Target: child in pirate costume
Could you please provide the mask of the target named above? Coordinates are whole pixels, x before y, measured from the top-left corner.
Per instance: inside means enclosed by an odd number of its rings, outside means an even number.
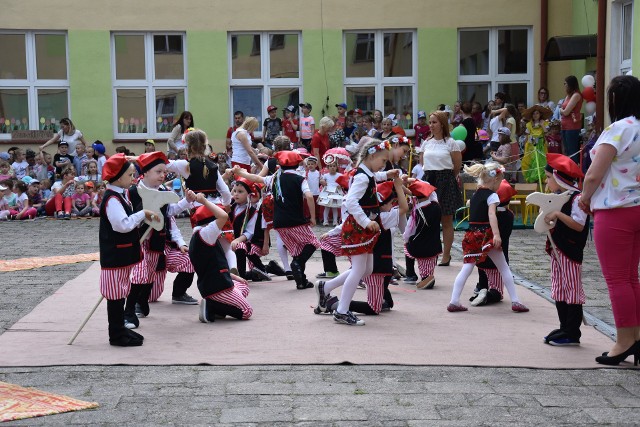
[[[584,176],[578,165],[568,157],[561,154],[548,153],[545,171],[548,189],[556,194],[565,191],[570,191],[570,199],[562,207],[560,211],[549,212],[545,217],[545,223],[554,225],[550,232],[553,243],[547,239],[546,252],[551,256],[551,296],[556,302],[556,307],[561,327],[552,331],[543,339],[545,343],[555,346],[579,346],[581,334],[580,327],[583,316],[582,306],[585,302],[585,295],[581,280],[583,253],[589,231],[589,216],[580,209],[578,205],[581,194],[577,186],[577,180]]]
[[[376,188],[376,179],[382,181],[399,176],[399,170],[391,170],[386,172],[379,172],[384,168],[389,157],[391,146],[388,141],[373,140],[365,144],[360,154],[360,161],[345,200],[345,205],[349,214],[343,223],[342,232],[342,254],[351,257],[352,266],[349,270],[326,282],[319,280],[317,289],[318,295],[318,310],[326,311],[331,291],[342,286],[340,301],[332,316],[336,322],[352,326],[360,326],[366,323],[348,310],[359,281],[373,272],[373,249],[380,235],[380,211]]]
[[[381,231],[373,250],[373,272],[363,279],[366,286],[367,296],[367,301],[350,301],[349,311],[370,315],[377,315],[384,309],[391,309],[393,305],[393,300],[388,288],[393,274],[393,242],[392,229],[396,227],[403,228],[408,210],[408,204],[403,188],[402,181],[399,176],[392,181],[388,181],[377,185],[377,190],[380,207],[380,219]],[[398,206],[393,208],[393,202],[397,199]]]
[[[464,167],[465,172],[478,179],[478,188],[470,200],[469,228],[466,232],[462,243],[464,264],[455,280],[450,303],[446,310],[450,312],[468,311],[468,309],[460,304],[460,297],[465,284],[475,265],[483,261],[488,255],[494,263],[499,271],[510,296],[512,304],[512,312],[529,312],[528,308],[519,302],[512,274],[500,248],[502,243],[496,215],[499,198],[496,193],[504,177],[504,170],[496,161]]]
[[[442,246],[440,238],[440,230],[441,210],[434,187],[424,181],[414,180],[409,184],[409,189],[415,198],[412,211],[403,235],[405,242],[405,254],[408,258],[417,260],[421,280],[416,285],[418,289],[432,289],[435,284],[434,272],[438,257],[442,251]]]
[[[504,288],[501,276],[494,263],[488,257],[484,262],[477,264],[479,280],[473,295],[470,300],[472,306],[481,306],[499,302],[503,299],[503,292]],[[502,238],[502,250],[508,265],[509,257],[508,252],[510,236],[513,230],[514,214],[508,207],[511,199],[517,193],[513,186],[504,178],[497,191],[500,202],[496,210],[496,215],[501,238]]]
[[[198,193],[196,201],[201,204],[191,218],[193,233],[189,248],[189,257],[197,274],[197,285],[203,300],[201,301],[199,318],[202,323],[213,323],[217,317],[231,316],[239,320],[246,320],[251,317],[253,309],[246,299],[249,293],[249,288],[245,280],[230,273],[226,258],[220,244],[219,234],[221,229],[227,221],[228,217],[223,209],[209,201],[203,193]]]
[[[138,227],[146,219],[150,221],[157,220],[156,215],[148,210],[142,210],[134,213],[133,207],[128,199],[128,189],[131,185],[135,171],[134,165],[127,161],[124,155],[120,153],[110,157],[105,163],[102,172],[103,179],[108,182],[100,208],[99,242],[101,271],[100,278],[100,290],[102,295],[107,301],[107,310],[109,329],[109,341],[111,345],[120,346],[141,346],[144,338],[139,334],[126,328],[124,314],[125,301],[130,291],[130,275],[133,268],[143,258],[139,241],[140,235]]]
[[[125,320],[128,328],[133,329],[139,326],[138,317],[147,317],[150,311],[149,302],[156,302],[164,290],[164,282],[168,271],[178,273],[173,285],[172,303],[197,305],[197,301],[188,295],[186,291],[193,283],[194,271],[187,254],[188,248],[175,221],[175,216],[189,208],[195,199],[195,192],[188,190],[185,197],[177,203],[165,205],[159,210],[164,217],[164,228],[161,232],[151,228],[148,237],[142,243],[143,260],[133,268],[131,279],[132,286],[125,308]],[[170,191],[163,186],[166,176],[166,165],[170,162],[163,152],[157,151],[143,154],[137,157],[137,163],[142,177],[138,184],[150,189],[162,191]],[[129,191],[134,213],[143,209],[143,202],[138,192],[138,186],[132,186]],[[141,227],[141,234],[145,233],[149,225],[145,224]]]
[[[315,226],[315,205],[313,197],[305,178],[296,173],[296,169],[303,160],[299,153],[292,151],[279,151],[273,156],[277,159],[280,169],[273,175],[265,177],[250,174],[237,168],[233,168],[235,173],[254,182],[263,182],[273,195],[274,203],[274,214],[273,225],[283,241],[284,245],[293,256],[291,267],[296,286],[299,290],[313,287],[312,283],[307,280],[305,273],[306,262],[320,245],[310,226]],[[310,219],[305,218],[303,212],[303,199],[305,199],[310,212]]]

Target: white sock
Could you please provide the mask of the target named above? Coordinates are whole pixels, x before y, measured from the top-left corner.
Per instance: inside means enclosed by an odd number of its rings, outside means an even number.
[[[465,263],[455,279],[452,294],[450,303],[456,305],[460,305],[460,297],[467,280],[473,270],[475,263]]]
[[[519,302],[512,273],[502,251],[503,250],[493,249],[489,252],[489,256],[498,269],[502,277],[503,284],[506,287],[512,303],[517,303]]]
[[[278,232],[276,231],[275,230],[276,236],[276,244],[279,255],[281,260],[283,264],[283,268],[286,272],[291,271],[291,269],[288,258],[288,253],[280,236]]]

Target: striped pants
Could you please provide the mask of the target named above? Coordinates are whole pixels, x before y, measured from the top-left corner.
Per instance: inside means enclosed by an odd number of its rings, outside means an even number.
[[[404,255],[409,258],[417,260],[418,264],[419,272],[422,279],[426,278],[426,277],[434,275],[435,267],[437,263],[438,255],[432,257],[426,258],[421,258],[413,257],[408,251],[406,245],[403,248]]]
[[[320,241],[320,248],[335,255],[336,257],[341,255],[342,238],[340,234],[336,234],[334,235],[325,235]]]
[[[116,268],[102,268],[100,275],[100,292],[103,297],[109,300],[115,300],[127,298],[129,294],[131,285],[130,278],[131,272],[136,264],[131,266]]]
[[[366,276],[363,280],[366,285],[367,297],[367,303],[376,314],[379,314],[381,311],[384,298],[384,286],[385,274],[378,274],[374,273]]]
[[[585,304],[586,299],[581,279],[582,265],[572,260],[559,251],[557,251],[559,260],[556,260],[555,256],[551,255],[551,297],[556,301],[566,302],[568,304]]]
[[[250,318],[253,312],[253,310],[246,298],[249,294],[249,286],[241,282],[234,281],[234,287],[222,291],[209,296],[207,298],[224,304],[232,306],[241,310],[243,314],[242,319],[246,320]]]
[[[278,228],[276,229],[289,253],[294,257],[299,256],[306,245],[312,245],[316,248],[320,248],[320,243],[314,233],[310,225],[300,225],[295,227]]]
[[[500,272],[495,268],[480,268],[478,269],[484,271],[487,276],[489,289],[493,289],[499,292],[501,299],[503,296],[504,286]]]
[[[241,249],[245,250],[247,256],[252,255],[258,255],[256,256],[261,257],[263,256],[262,249],[262,248],[254,244],[250,244],[249,247],[250,246],[249,250],[247,252],[247,246],[248,246],[246,242],[242,242],[238,245],[237,249]],[[255,267],[250,258],[247,257],[247,271],[251,270]]]
[[[149,298],[149,302],[153,302],[157,301],[164,291],[164,283],[166,278],[167,272],[177,272],[194,273],[195,271],[190,261],[188,253],[183,253],[178,249],[174,248],[169,245],[165,245],[164,255],[166,265],[164,269],[156,271],[161,252],[150,251],[148,239],[142,245],[144,259],[134,267],[131,276],[131,283],[136,284],[153,284],[152,291]]]

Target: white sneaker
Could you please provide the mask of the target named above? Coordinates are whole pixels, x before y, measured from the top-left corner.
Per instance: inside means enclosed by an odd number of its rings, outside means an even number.
[[[326,220],[324,223],[323,221],[323,226],[329,226],[329,224]]]
[[[208,320],[206,315],[207,311],[206,305],[206,299],[202,299],[201,304],[200,302],[199,319],[202,323],[210,323],[212,322]]]
[[[476,297],[470,304],[473,306],[478,306],[486,302],[488,291],[487,289],[481,289]]]

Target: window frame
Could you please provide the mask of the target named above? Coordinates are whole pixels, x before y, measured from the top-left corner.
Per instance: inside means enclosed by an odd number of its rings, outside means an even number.
[[[173,31],[113,31],[110,36],[112,92],[113,108],[113,116],[112,125],[115,139],[141,139],[166,138],[170,137],[170,132],[156,132],[156,90],[171,89],[179,89],[184,91],[184,109],[188,111],[187,56],[187,40],[185,32]],[[117,99],[117,93],[118,89],[146,89],[146,101],[147,133],[120,133],[119,128],[119,123]],[[116,72],[116,59],[115,40],[117,36],[143,36],[145,54],[145,79],[117,79]],[[154,36],[171,36],[173,35],[181,36],[182,40],[183,72],[183,79],[155,79],[155,61]]]
[[[418,110],[417,104],[418,100],[418,53],[417,30],[410,28],[393,28],[389,29],[372,29],[344,30],[342,35],[343,85],[343,99],[346,100],[348,88],[359,87],[374,87],[374,108],[384,112],[384,87],[395,87],[399,86],[412,88],[412,101],[413,109],[411,113],[413,125],[417,122],[415,118]],[[411,34],[411,40],[412,68],[410,76],[394,77],[384,77],[385,48],[384,37],[386,33],[400,33]],[[373,40],[374,46],[373,51],[374,77],[347,77],[347,64],[350,62],[347,57],[347,34],[373,33]],[[410,137],[413,129],[404,129]],[[407,44],[404,40],[403,47]]]
[[[456,94],[459,96],[461,84],[487,84],[489,91],[487,95],[488,100],[494,100],[494,94],[498,92],[499,85],[504,84],[527,84],[527,97],[526,101],[527,105],[531,105],[534,99],[534,88],[532,83],[534,75],[534,50],[533,29],[529,26],[502,26],[500,27],[467,27],[458,29],[456,62],[457,66],[457,83]],[[460,59],[461,50],[460,46],[461,40],[460,33],[469,31],[489,31],[489,43],[488,74],[464,75],[461,74],[460,63]],[[499,31],[527,30],[527,72],[516,74],[498,74],[499,56]]]
[[[618,53],[619,57],[619,68],[620,74],[626,74],[626,72],[630,71],[632,67],[633,49],[633,35],[634,19],[633,21],[634,13],[634,2],[630,0],[620,2],[620,10],[619,17],[620,21],[619,32],[619,49]],[[628,59],[624,59],[625,35],[624,28],[625,8],[630,7],[629,14],[630,12],[630,22],[631,26],[630,31],[630,36],[628,41],[629,45],[630,56]]]
[[[254,136],[258,137],[262,137],[262,128],[264,120],[267,116],[266,109],[271,103],[271,88],[298,88],[300,102],[304,101],[303,92],[303,54],[302,31],[291,31],[228,31],[227,36],[229,91],[229,112],[228,114],[229,126],[234,126],[234,117],[233,92],[234,88],[262,88],[261,111],[261,116],[257,117],[259,124],[258,129],[254,132]],[[244,35],[260,35],[260,78],[251,78],[243,79],[233,78],[233,37]],[[298,39],[298,44],[297,48],[298,56],[298,78],[271,78],[271,36],[275,35],[296,35]],[[284,48],[284,46],[275,45],[274,50],[279,50]]]
[[[70,97],[69,72],[69,48],[68,35],[66,31],[44,30],[30,30],[26,31],[6,30],[0,30],[0,35],[24,35],[25,49],[26,70],[27,74],[26,79],[0,79],[0,89],[15,90],[26,90],[28,107],[29,130],[40,130],[40,123],[38,94],[39,90],[54,89],[65,89],[67,93],[67,107],[68,117],[72,117]],[[66,79],[37,79],[36,35],[60,35],[64,36],[65,43]],[[0,134],[0,140],[11,140],[11,133]],[[57,117],[58,121],[64,117]]]

